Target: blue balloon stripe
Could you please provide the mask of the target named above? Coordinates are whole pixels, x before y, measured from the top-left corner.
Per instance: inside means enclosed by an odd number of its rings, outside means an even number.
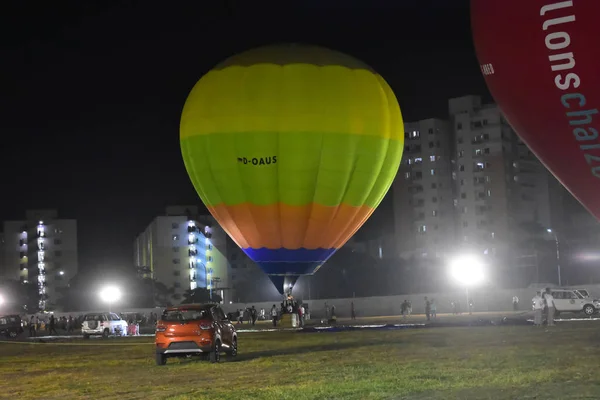
[[[258,263],[289,263],[293,264],[308,263],[317,263],[320,265],[324,263],[330,256],[334,254],[337,249],[333,248],[327,249],[322,248],[314,249],[307,249],[303,248],[297,249],[288,249],[284,248],[274,249],[261,248],[257,249],[251,248],[244,248],[243,251],[254,261]]]

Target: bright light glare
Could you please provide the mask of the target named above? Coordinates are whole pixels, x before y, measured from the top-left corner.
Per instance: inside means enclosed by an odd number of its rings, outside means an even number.
[[[118,301],[121,297],[121,293],[120,289],[114,286],[107,286],[100,291],[100,296],[101,300],[107,303],[113,303]]]
[[[470,286],[480,284],[484,279],[483,266],[481,260],[475,256],[467,256],[458,257],[450,263],[450,274],[454,280],[463,285]]]
[[[3,296],[1,294],[0,296],[0,306],[4,304],[5,301]]]
[[[548,228],[549,229],[546,229],[548,233],[552,233],[552,229]]]

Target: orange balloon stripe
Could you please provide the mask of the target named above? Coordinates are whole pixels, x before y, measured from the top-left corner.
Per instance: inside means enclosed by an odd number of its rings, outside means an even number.
[[[340,248],[373,213],[374,208],[366,206],[351,206],[344,204],[336,206],[325,206],[313,203],[301,206],[295,206],[278,203],[266,206],[245,203],[229,206],[223,204],[207,207],[223,228],[241,248],[295,249]]]

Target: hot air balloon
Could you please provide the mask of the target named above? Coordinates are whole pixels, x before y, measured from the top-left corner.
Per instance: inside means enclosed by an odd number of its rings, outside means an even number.
[[[598,135],[600,128],[600,47],[598,43],[600,32],[600,1],[594,0],[564,1],[558,0],[533,1],[511,0],[471,0],[472,31],[477,54],[487,85],[506,118],[524,142],[555,176],[596,218],[600,218],[600,139]]]
[[[210,212],[232,239],[269,277],[282,295],[301,275],[312,274],[354,234],[373,212],[388,190],[399,167],[403,149],[404,136],[401,112],[393,92],[383,78],[362,62],[338,52],[318,47],[298,45],[280,45],[257,48],[229,58],[204,75],[193,88],[186,101],[181,117],[180,140],[184,163],[195,189]]]

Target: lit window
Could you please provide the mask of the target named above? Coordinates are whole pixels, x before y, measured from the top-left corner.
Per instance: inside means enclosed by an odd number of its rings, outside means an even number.
[[[482,150],[480,149],[475,149],[475,155],[477,156],[482,154]]]
[[[409,133],[409,137],[412,138],[418,138],[420,136],[420,132],[418,131],[413,131]]]
[[[437,156],[434,155],[430,156],[430,160],[431,162],[435,162],[436,161],[436,157]]]
[[[411,175],[411,174],[410,172],[406,172],[405,175],[405,179],[410,179]]]
[[[495,237],[495,232],[491,232],[491,238],[494,239]]]
[[[437,210],[433,210],[432,212],[432,216],[434,216],[434,217],[438,215],[438,211]]]
[[[427,225],[423,225],[419,226],[419,232],[421,233],[425,233],[427,229],[426,226]]]
[[[455,207],[456,206],[458,205],[458,200],[457,199],[453,199],[453,203]]]
[[[435,175],[435,169],[431,169],[430,172],[430,173],[432,176]]]
[[[415,164],[418,164],[422,163],[422,158],[420,157],[416,157],[414,160]]]
[[[173,241],[177,241],[179,238],[179,236],[177,235],[172,235],[172,239]]]
[[[491,191],[489,188],[487,191],[487,196],[490,197],[491,197]]]

